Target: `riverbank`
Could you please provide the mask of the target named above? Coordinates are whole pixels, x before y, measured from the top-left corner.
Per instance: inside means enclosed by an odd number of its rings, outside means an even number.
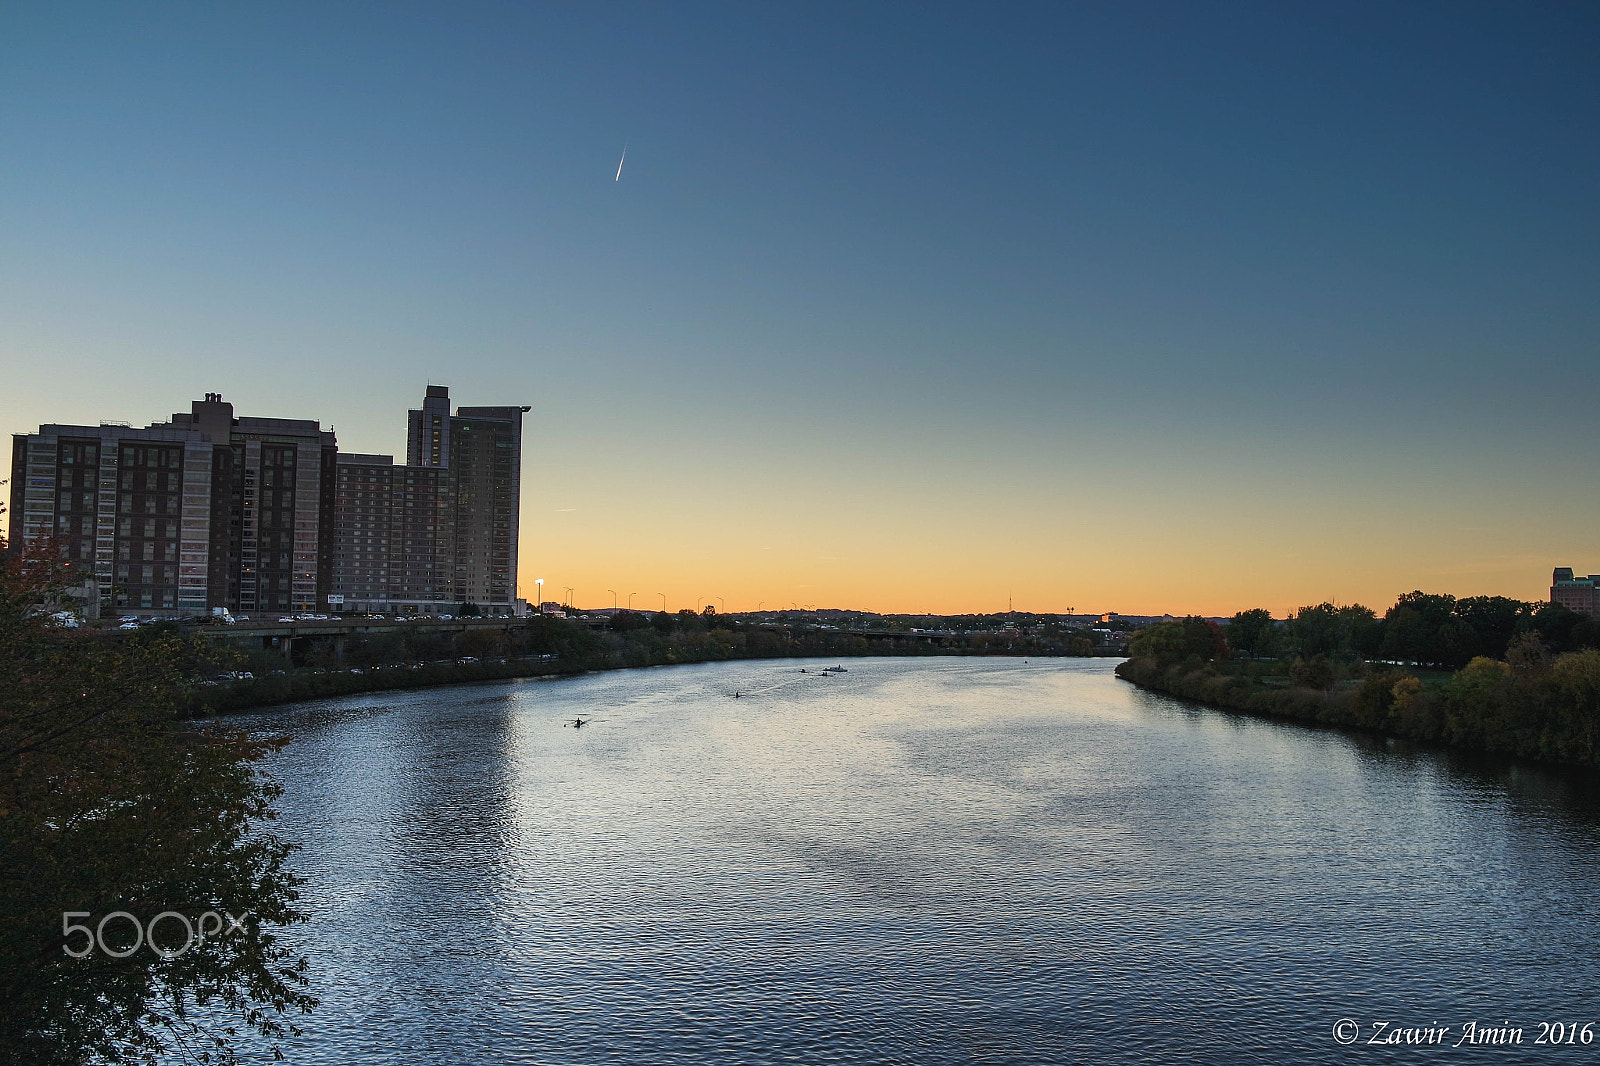
[[[422,637],[397,632],[319,652],[299,667],[287,668],[281,656],[257,653],[241,664],[249,676],[197,683],[185,693],[186,712],[194,717],[237,713],[276,705],[369,692],[428,688],[480,681],[581,674],[599,671],[702,662],[775,659],[840,659],[870,656],[970,656],[977,655],[1058,656],[1070,651],[1082,656],[1083,645],[1065,645],[1038,639],[949,638],[933,641],[908,632],[904,638],[872,639],[820,628],[775,631],[751,626],[663,632],[652,629],[602,633],[554,618],[515,634],[487,630],[448,638],[438,634]]]
[[[1378,665],[1364,667],[1367,676],[1347,679],[1341,686],[1320,689],[1265,679],[1252,665],[1193,661],[1165,664],[1149,658],[1131,658],[1116,666],[1116,676],[1141,688],[1194,701],[1223,710],[1377,733],[1409,740],[1588,768],[1600,767],[1600,652],[1586,651],[1514,666],[1489,659],[1477,659],[1445,680],[1424,682],[1412,670]]]

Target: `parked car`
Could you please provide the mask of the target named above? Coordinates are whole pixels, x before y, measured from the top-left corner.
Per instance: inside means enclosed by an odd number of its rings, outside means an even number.
[[[118,628],[125,630],[134,630],[140,628],[138,621],[128,621],[120,624]]]

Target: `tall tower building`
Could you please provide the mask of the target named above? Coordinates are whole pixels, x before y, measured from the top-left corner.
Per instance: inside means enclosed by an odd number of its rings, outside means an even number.
[[[449,467],[451,440],[448,386],[430,385],[426,387],[423,409],[409,411],[408,427],[407,466]]]
[[[462,407],[450,421],[451,472],[455,498],[455,522],[454,581],[461,600],[500,606],[515,603],[517,591],[522,416],[529,407]]]
[[[345,453],[338,456],[333,594],[346,610],[367,613],[452,613],[468,602],[486,613],[511,613],[516,609],[522,419],[529,407],[464,407],[451,415],[448,388],[430,384],[421,409],[408,412],[407,465],[396,467],[392,456]]]

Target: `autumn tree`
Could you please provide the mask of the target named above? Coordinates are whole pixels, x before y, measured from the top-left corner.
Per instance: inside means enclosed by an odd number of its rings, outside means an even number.
[[[271,1041],[293,1028],[290,1020],[315,1004],[304,988],[306,964],[280,937],[282,927],[306,918],[296,905],[298,879],[286,865],[293,847],[268,829],[279,790],[257,767],[278,742],[184,719],[179,703],[195,653],[175,631],[88,635],[66,628],[47,614],[60,583],[60,562],[45,550],[0,554],[0,1002],[0,1062],[47,1064],[143,1060],[170,1049],[202,1061],[225,1061],[240,1033],[252,1031]]]

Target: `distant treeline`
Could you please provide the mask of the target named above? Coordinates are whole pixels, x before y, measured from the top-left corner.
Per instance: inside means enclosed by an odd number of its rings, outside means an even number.
[[[1118,666],[1117,675],[1138,685],[1230,709],[1384,732],[1406,738],[1588,766],[1600,765],[1600,625],[1563,607],[1488,596],[1464,599],[1413,592],[1400,597],[1381,620],[1367,607],[1324,605],[1304,608],[1285,623],[1275,622],[1265,610],[1240,612],[1224,626],[1196,617],[1154,625],[1135,634],[1130,643],[1130,659]]]
[[[1600,622],[1558,604],[1522,601],[1498,596],[1456,597],[1416,591],[1404,594],[1380,619],[1372,609],[1359,605],[1337,606],[1328,603],[1302,608],[1285,622],[1276,622],[1265,608],[1237,613],[1223,628],[1227,650],[1247,656],[1281,658],[1287,657],[1385,660],[1445,669],[1459,669],[1478,656],[1504,660],[1511,642],[1523,634],[1536,633],[1546,650],[1557,653],[1600,647]]]
[[[580,673],[594,670],[742,659],[859,657],[869,655],[1091,655],[1094,647],[1089,638],[1063,626],[1042,626],[1027,634],[998,630],[930,638],[909,632],[871,639],[840,630],[811,625],[774,627],[712,614],[645,614],[618,611],[603,631],[573,620],[538,615],[509,630],[483,628],[451,633],[394,628],[315,646],[294,664],[273,650],[231,654],[217,642],[194,638],[188,672],[197,681],[188,698],[194,713],[222,712],[365,691],[420,687],[500,678]],[[202,684],[203,679],[237,671],[252,673],[251,679]]]

